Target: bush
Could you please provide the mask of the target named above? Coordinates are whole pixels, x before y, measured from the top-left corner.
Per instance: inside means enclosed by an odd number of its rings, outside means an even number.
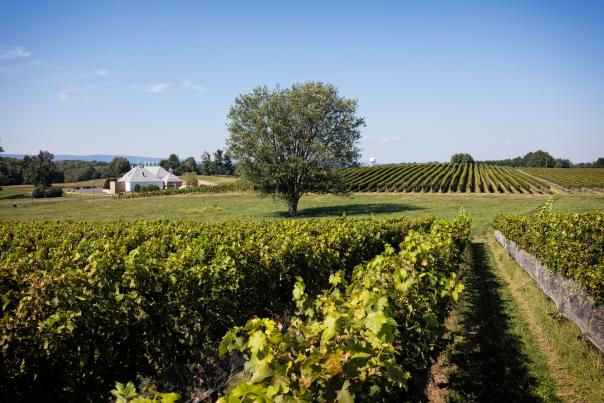
[[[45,197],[45,187],[43,186],[36,186],[32,191],[32,197],[35,198],[41,198]]]
[[[186,186],[196,186],[198,185],[198,181],[197,176],[195,173],[184,173],[181,177],[181,179]]]
[[[37,186],[33,189],[32,194],[33,198],[48,198],[61,197],[63,194],[63,190],[60,188],[54,187],[50,187]]]
[[[159,186],[155,185],[150,185],[142,186],[138,184],[136,184],[134,190],[134,192],[139,193],[144,193],[155,192],[160,190]]]
[[[133,198],[159,196],[167,196],[181,194],[194,194],[217,193],[240,192],[250,191],[254,189],[249,182],[239,179],[234,182],[215,185],[211,186],[209,185],[205,185],[183,188],[171,188],[159,190],[143,192],[139,191],[131,192],[123,194],[120,193],[116,198]]]
[[[45,197],[50,198],[56,197],[60,197],[63,195],[63,191],[61,188],[55,187],[52,187],[45,189]]]

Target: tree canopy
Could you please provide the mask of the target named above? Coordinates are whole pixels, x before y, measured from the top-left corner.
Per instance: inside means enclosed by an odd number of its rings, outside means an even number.
[[[180,169],[181,163],[179,157],[175,154],[173,153],[169,155],[168,159],[161,160],[159,164],[163,168],[169,171],[172,170],[172,173],[173,171],[175,175],[180,175]]]
[[[456,153],[451,156],[450,163],[452,164],[456,163],[459,164],[470,164],[474,163],[474,159],[473,158],[470,154],[466,153]]]
[[[131,165],[128,159],[121,157],[114,157],[109,164],[108,173],[107,171],[107,176],[117,178],[131,169]]]
[[[338,169],[353,165],[359,158],[358,142],[360,138],[360,127],[364,126],[364,119],[357,115],[357,101],[340,97],[335,86],[318,82],[307,82],[284,89],[278,88],[257,87],[250,93],[237,97],[228,116],[228,129],[230,133],[227,142],[229,154],[238,161],[240,174],[253,183],[256,189],[268,194],[275,194],[286,201],[290,215],[296,215],[298,202],[303,194],[309,192],[327,193],[340,191],[342,183]]]
[[[58,173],[56,166],[53,162],[54,155],[47,151],[40,151],[38,155],[32,157],[28,156],[24,156],[25,174],[26,181],[36,186],[49,187],[56,178]]]

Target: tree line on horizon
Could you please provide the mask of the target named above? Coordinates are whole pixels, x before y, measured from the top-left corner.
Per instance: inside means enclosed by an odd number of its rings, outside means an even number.
[[[28,184],[45,186],[49,186],[53,183],[76,182],[98,179],[113,179],[118,178],[130,170],[134,164],[124,157],[114,157],[111,162],[99,161],[70,160],[54,161],[54,155],[47,151],[42,150],[36,155],[21,158],[0,157],[0,186]],[[205,175],[234,175],[235,167],[228,152],[218,149],[211,156],[209,152],[202,152],[200,164],[192,156],[182,160],[175,154],[170,154],[168,158],[160,161],[160,166],[167,170],[171,170],[176,175],[181,175],[185,173],[191,173]]]
[[[569,159],[556,158],[547,152],[542,150],[533,151],[528,153],[522,157],[519,156],[511,159],[476,161],[486,165],[493,165],[515,167],[528,167],[551,168],[591,167],[604,168],[604,156],[593,162],[573,164]],[[450,163],[464,164],[476,162],[473,158],[469,153],[455,153],[450,159]]]
[[[604,168],[604,157],[599,158],[593,162],[583,162],[575,164],[568,159],[556,158],[547,152],[542,150],[533,151],[528,153],[522,157],[519,156],[511,159],[495,160],[486,160],[480,162],[489,165],[495,165],[515,167],[529,167],[552,168],[567,168],[578,167],[583,168],[587,167]]]

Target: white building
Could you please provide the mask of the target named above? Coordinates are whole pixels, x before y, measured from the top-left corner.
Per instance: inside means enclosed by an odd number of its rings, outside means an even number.
[[[171,171],[167,171],[162,167],[158,165],[153,166],[149,166],[145,168],[152,173],[157,177],[164,182],[164,188],[168,188],[179,187],[182,185],[182,182],[178,176],[174,175]]]
[[[156,186],[160,189],[175,188],[179,187],[183,184],[179,177],[159,166],[149,166],[145,167],[140,165],[134,167],[115,182],[111,182],[109,193],[133,192],[137,184],[141,187],[152,186]]]

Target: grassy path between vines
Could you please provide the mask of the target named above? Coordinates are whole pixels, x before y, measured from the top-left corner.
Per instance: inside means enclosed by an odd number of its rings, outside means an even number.
[[[603,355],[587,342],[582,340],[580,331],[575,325],[558,314],[554,303],[545,296],[532,280],[505,252],[497,243],[493,236],[477,238],[470,246],[468,261],[464,266],[465,292],[449,323],[448,344],[433,369],[435,382],[430,386],[430,400],[435,401],[472,402],[511,402],[604,402],[604,372]]]

